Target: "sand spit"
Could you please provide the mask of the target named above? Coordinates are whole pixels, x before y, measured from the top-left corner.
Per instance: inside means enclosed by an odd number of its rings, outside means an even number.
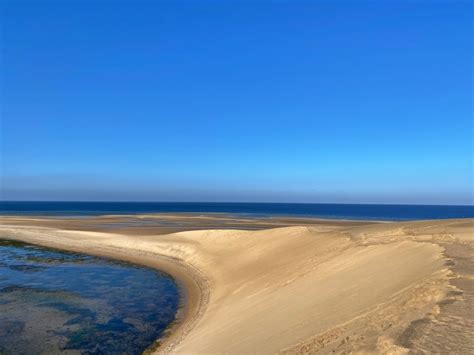
[[[473,312],[474,296],[474,219],[388,223],[326,223],[249,231],[224,229],[188,231],[169,234],[150,234],[149,230],[141,235],[110,233],[36,226],[16,218],[14,222],[0,219],[0,238],[21,240],[30,243],[122,259],[162,269],[176,278],[186,292],[187,303],[170,335],[160,345],[157,352],[190,353],[333,353],[381,353],[392,354],[412,352],[469,353],[473,348],[474,316]]]

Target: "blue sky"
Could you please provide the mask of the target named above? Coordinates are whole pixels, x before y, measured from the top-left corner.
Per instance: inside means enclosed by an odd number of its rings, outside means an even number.
[[[473,204],[472,7],[471,1],[168,1],[142,2],[84,1],[2,1],[3,34],[1,148],[1,199],[23,200],[236,201],[386,203]]]

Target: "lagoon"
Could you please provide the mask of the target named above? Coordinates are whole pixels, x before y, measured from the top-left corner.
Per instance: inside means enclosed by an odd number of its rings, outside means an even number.
[[[179,290],[173,279],[167,275],[158,271],[134,265],[76,253],[66,252],[10,241],[0,241],[0,354],[140,354],[158,339],[175,318],[180,300]]]

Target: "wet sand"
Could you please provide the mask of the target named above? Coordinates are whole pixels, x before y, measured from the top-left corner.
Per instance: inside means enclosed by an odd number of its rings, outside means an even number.
[[[154,351],[184,353],[308,353],[312,352],[325,353],[406,353],[433,352],[468,353],[474,350],[472,336],[474,329],[473,298],[474,270],[474,219],[381,223],[365,221],[329,221],[304,218],[273,218],[257,219],[218,215],[163,215],[109,216],[79,218],[0,217],[0,238],[20,240],[25,242],[123,260],[157,268],[168,273],[178,281],[185,295],[185,305],[169,334]]]
[[[81,217],[29,216],[31,217],[0,216],[0,222],[7,224],[16,224],[58,228],[69,230],[83,230],[103,232],[111,232],[123,234],[148,235],[166,234],[190,230],[228,229],[255,230],[289,226],[301,226],[314,224],[332,226],[366,225],[369,221],[347,221],[297,217],[245,217],[222,213],[205,214],[195,213],[183,213],[177,214],[163,213],[161,214],[121,215],[110,215]]]

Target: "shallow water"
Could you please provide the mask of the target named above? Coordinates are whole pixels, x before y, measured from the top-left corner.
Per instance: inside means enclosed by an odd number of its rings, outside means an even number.
[[[74,253],[62,252],[15,242],[0,241],[0,354],[140,354],[159,337],[170,323],[174,320],[179,303],[179,294],[176,284],[169,276],[153,270],[124,263]]]

